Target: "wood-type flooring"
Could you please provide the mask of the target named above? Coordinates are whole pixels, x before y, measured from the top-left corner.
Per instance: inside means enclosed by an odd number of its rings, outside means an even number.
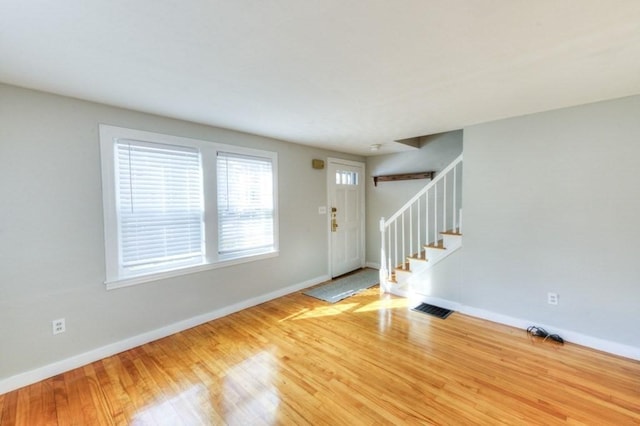
[[[406,299],[380,294],[377,287],[332,305],[298,293],[292,294],[167,337],[0,396],[0,425],[334,425],[413,424],[553,425],[557,424],[618,425],[640,424],[640,362],[614,356],[569,343],[563,346],[526,335],[525,331],[455,313],[445,320],[409,310]]]

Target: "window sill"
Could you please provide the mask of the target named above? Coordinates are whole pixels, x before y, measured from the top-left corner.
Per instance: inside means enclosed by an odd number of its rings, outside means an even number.
[[[271,258],[279,256],[279,250],[267,253],[213,263],[209,263],[193,266],[189,266],[173,270],[145,275],[119,279],[104,282],[107,290],[112,290],[170,278],[210,270],[247,263],[259,260]]]

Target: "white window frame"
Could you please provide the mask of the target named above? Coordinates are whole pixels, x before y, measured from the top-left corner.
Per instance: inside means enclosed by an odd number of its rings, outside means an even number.
[[[236,152],[227,152],[217,151],[217,178],[221,177],[220,170],[227,170],[227,175],[222,180],[218,180],[217,192],[218,198],[218,255],[220,260],[230,259],[258,254],[273,245],[273,228],[268,233],[268,227],[273,226],[274,200],[272,194],[273,188],[263,188],[265,182],[261,179],[251,181],[248,186],[235,184],[260,173],[262,166],[270,167],[273,176],[273,163],[270,158],[244,155]],[[270,220],[265,221],[266,228],[257,227],[254,231],[246,231],[238,233],[245,226],[253,227],[257,225],[253,220],[246,222],[239,218],[243,215],[260,215],[265,213],[270,216]],[[233,243],[244,242],[256,237],[265,239],[263,244],[244,247],[230,247]],[[221,162],[235,164],[235,167],[220,169]],[[269,209],[264,209],[259,205],[263,200],[270,204]],[[230,211],[235,212],[227,215],[228,222],[224,220],[222,211]],[[221,232],[224,227],[223,222],[229,227],[230,233]],[[221,199],[227,201],[227,205],[221,208]],[[246,169],[241,166],[253,163],[251,168]],[[234,174],[233,170],[243,169],[242,173]],[[237,238],[240,234],[244,238]],[[258,165],[258,169],[252,168]],[[228,244],[224,248],[223,244]]]
[[[105,283],[108,290],[167,278],[279,256],[278,182],[278,158],[276,152],[267,151],[219,143],[100,124],[99,129],[102,171],[106,276]],[[203,178],[205,259],[202,264],[179,267],[173,269],[128,276],[122,274],[119,261],[118,222],[117,210],[115,144],[119,139],[124,139],[169,145],[184,146],[198,149],[201,155],[202,173]],[[222,256],[218,254],[218,227],[217,202],[216,160],[218,151],[271,159],[272,165],[273,177],[273,247],[256,253],[243,253],[236,257]]]

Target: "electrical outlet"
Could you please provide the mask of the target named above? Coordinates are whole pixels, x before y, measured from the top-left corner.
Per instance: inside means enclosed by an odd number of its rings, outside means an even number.
[[[558,305],[559,297],[557,293],[548,292],[548,298],[547,300],[548,304],[554,305]]]
[[[66,319],[62,318],[61,319],[53,320],[52,323],[52,330],[54,335],[65,332],[66,330],[65,320]]]

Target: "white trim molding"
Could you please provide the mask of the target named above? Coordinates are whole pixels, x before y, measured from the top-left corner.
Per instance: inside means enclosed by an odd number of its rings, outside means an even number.
[[[562,329],[546,324],[542,324],[528,320],[509,316],[443,299],[415,294],[405,294],[415,306],[422,302],[432,304],[448,309],[454,310],[466,315],[525,330],[532,325],[540,326],[551,333],[560,335],[565,341],[590,348],[631,359],[640,361],[640,348],[587,335],[571,330]]]
[[[324,275],[281,289],[252,298],[197,316],[187,319],[98,348],[22,373],[0,380],[0,395],[54,376],[139,346],[171,335],[205,323],[260,304],[330,280],[329,275]],[[560,335],[569,342],[616,355],[640,361],[640,348],[590,336],[569,330],[560,329],[544,324],[534,324],[543,327],[548,331]],[[510,326],[524,330],[534,322],[460,304],[460,303],[433,297],[423,297],[413,294],[410,299],[417,304],[421,302],[430,303],[474,317]]]
[[[106,276],[105,282],[107,291],[176,276],[279,256],[278,177],[278,152],[270,151],[152,132],[100,124],[99,128],[102,176]],[[193,210],[202,209],[202,215],[197,220],[188,214],[191,204],[178,206],[177,210],[190,221],[197,232],[184,234],[177,239],[189,239],[190,251],[174,253],[177,257],[165,256],[161,250],[149,259],[130,259],[130,264],[125,265],[123,258],[125,237],[121,233],[122,226],[120,214],[121,186],[118,182],[126,182],[131,177],[130,161],[119,161],[120,155],[131,156],[131,145],[141,149],[162,147],[164,162],[188,171],[187,175],[199,173],[199,177],[185,182],[179,181],[184,193],[189,193],[184,185],[190,185],[200,196],[192,196]],[[264,219],[273,222],[272,245],[265,241],[263,246],[220,254],[220,236],[218,232],[221,216],[215,203],[218,192],[218,158],[222,154],[245,158],[260,158],[263,163],[270,165],[272,201],[272,217]],[[166,189],[160,184],[154,190],[161,194]],[[145,152],[139,157],[146,162],[150,157]],[[142,195],[141,203],[147,203],[147,195]],[[156,181],[155,176],[149,179],[153,187]],[[195,245],[196,238],[200,238],[200,248]],[[144,247],[149,241],[138,242]],[[196,208],[198,197],[201,204]]]
[[[326,180],[326,195],[328,210],[329,210],[326,218],[327,242],[327,255],[328,269],[329,273],[332,277],[336,276],[333,263],[333,251],[331,224],[331,207],[335,207],[335,200],[333,200],[335,193],[331,190],[335,188],[335,175],[331,174],[332,167],[342,166],[358,168],[361,170],[361,176],[358,185],[360,193],[360,209],[362,213],[360,227],[360,267],[366,267],[366,162],[349,160],[333,157],[327,157]]]
[[[324,275],[268,293],[244,300],[229,306],[222,307],[211,312],[190,318],[116,342],[49,364],[0,380],[0,395],[88,364],[113,355],[171,335],[205,323],[257,305],[307,288],[321,283],[330,280],[329,275]]]
[[[570,330],[562,329],[549,325],[496,313],[481,309],[468,306],[460,306],[460,312],[467,315],[518,328],[525,329],[532,325],[539,326],[551,333],[560,335],[565,341],[620,356],[640,361],[640,347],[636,347],[595,337]]]

